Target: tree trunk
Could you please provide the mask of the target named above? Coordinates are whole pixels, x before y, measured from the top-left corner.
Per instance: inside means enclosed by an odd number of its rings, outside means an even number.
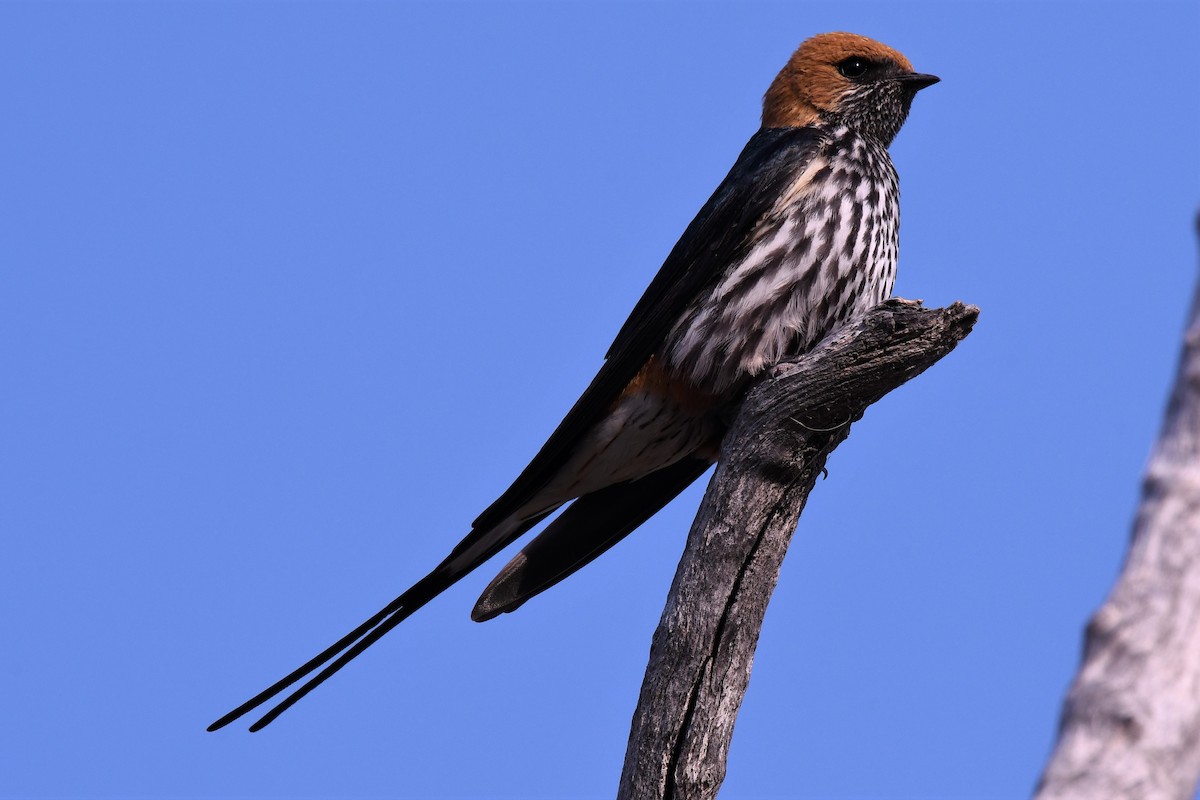
[[[1200,769],[1200,286],[1192,305],[1179,367],[1161,432],[1147,467],[1127,560],[1112,592],[1087,625],[1082,665],[1064,703],[1057,744],[1036,791],[1036,800],[1128,800],[1194,797]]]
[[[632,727],[618,794],[619,800],[689,800],[715,797],[725,775],[725,764],[737,712],[745,692],[763,617],[787,547],[809,493],[830,452],[848,436],[851,423],[859,419],[868,406],[939,360],[970,332],[979,310],[957,303],[945,309],[924,309],[911,301],[893,300],[880,306],[793,363],[782,364],[751,387],[723,443],[721,458],[694,522],[657,631]]]

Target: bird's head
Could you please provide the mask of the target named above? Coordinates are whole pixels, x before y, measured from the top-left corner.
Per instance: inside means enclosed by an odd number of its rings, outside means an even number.
[[[914,72],[910,60],[892,48],[862,35],[838,32],[817,35],[802,43],[772,83],[764,98],[762,125],[769,128],[806,126],[829,120],[841,121],[861,133],[872,136],[886,146],[890,144],[904,122],[916,92],[938,81],[938,77]]]

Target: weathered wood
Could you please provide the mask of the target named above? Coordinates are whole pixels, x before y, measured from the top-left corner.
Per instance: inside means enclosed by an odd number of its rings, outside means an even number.
[[[1036,800],[1141,800],[1194,797],[1200,772],[1200,286],[1192,305],[1175,382],[1158,440],[1147,467],[1127,560],[1111,594],[1087,625],[1082,663],[1064,703],[1057,744],[1036,791]]]
[[[847,437],[851,423],[859,419],[869,405],[939,360],[971,331],[979,309],[958,303],[944,309],[924,309],[911,301],[893,300],[880,306],[797,361],[782,365],[757,383],[746,396],[723,443],[722,456],[694,522],[657,631],[632,727],[618,795],[619,800],[689,800],[715,797],[725,775],[725,764],[737,712],[745,692],[763,617],[787,547],[809,493],[830,452]]]

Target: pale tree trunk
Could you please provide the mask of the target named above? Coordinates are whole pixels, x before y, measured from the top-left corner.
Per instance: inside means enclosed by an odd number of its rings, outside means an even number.
[[[751,388],[723,442],[721,458],[693,525],[658,628],[633,722],[618,795],[621,800],[697,800],[715,797],[723,779],[734,722],[747,685],[763,617],[787,547],[809,492],[829,455],[869,405],[945,356],[971,330],[979,309],[957,303],[946,309],[923,309],[910,301],[895,300],[884,304],[793,363],[782,365]]]
[[[1038,800],[1133,800],[1184,799],[1194,797],[1200,769],[1200,286],[1192,305],[1176,378],[1160,435],[1147,467],[1127,561],[1110,595],[1086,627],[1083,662],[1064,703],[1058,741],[1035,794]]]

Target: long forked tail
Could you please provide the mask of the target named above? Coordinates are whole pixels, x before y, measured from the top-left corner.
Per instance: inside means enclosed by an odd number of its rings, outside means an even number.
[[[315,674],[257,721],[250,728],[251,733],[260,730],[351,661],[397,625],[551,513],[552,509],[530,519],[488,531],[474,531],[435,569],[371,617],[313,658],[277,682],[212,723],[206,730],[216,731],[264,704],[309,675]]]

